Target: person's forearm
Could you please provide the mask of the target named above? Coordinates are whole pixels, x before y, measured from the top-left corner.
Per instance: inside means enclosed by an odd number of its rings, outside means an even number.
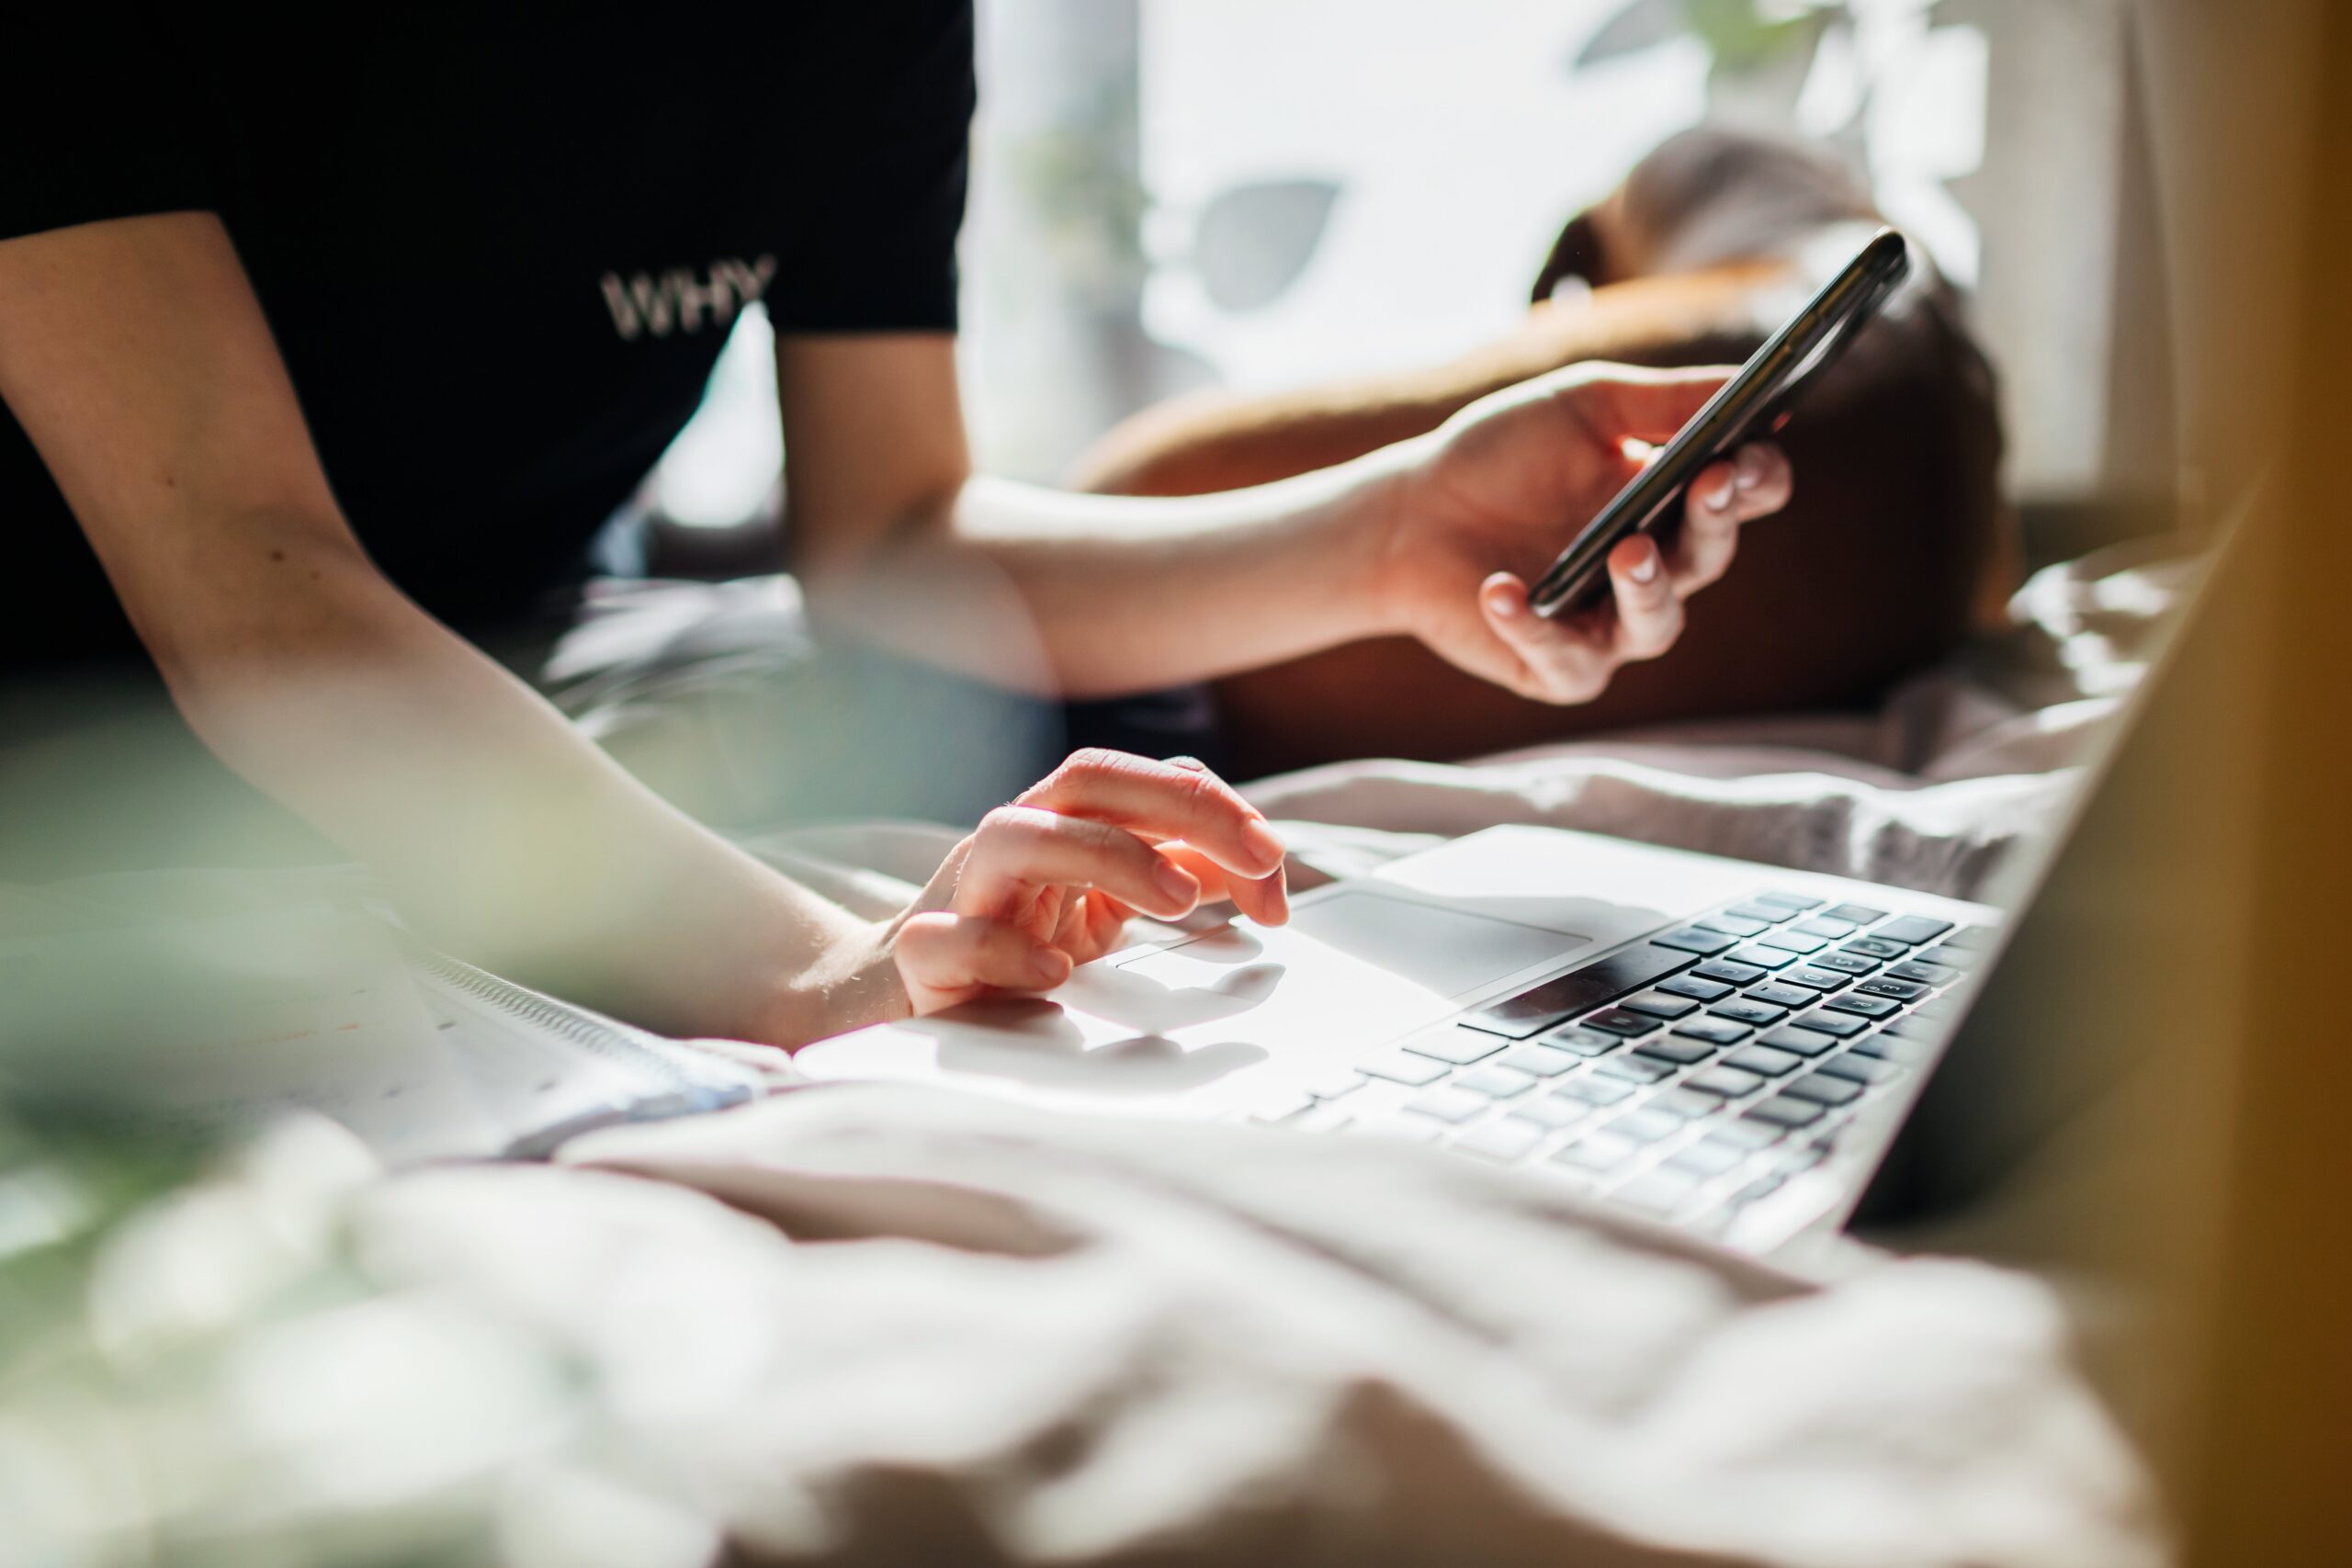
[[[255,599],[189,594],[187,605],[220,604],[209,624],[193,611],[150,638],[189,722],[225,761],[378,871],[401,910],[428,938],[474,959],[668,1031],[797,1042],[846,1026],[883,1005],[854,953],[865,925],[713,835],[642,788],[524,685],[400,597],[354,550],[319,542],[315,529],[252,530],[290,590]]]
[[[811,602],[842,626],[928,660],[1005,684],[1075,697],[1102,696],[1210,678],[1390,630],[1384,595],[1395,473],[1407,454],[1385,450],[1340,467],[1250,490],[1175,500],[1066,493],[985,479],[968,483],[943,515],[896,531],[887,543],[851,563],[810,574]]]

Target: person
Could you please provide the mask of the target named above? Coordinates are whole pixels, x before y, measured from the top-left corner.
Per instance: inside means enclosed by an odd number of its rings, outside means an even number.
[[[411,924],[450,950],[665,1031],[786,1044],[996,990],[1043,990],[1110,945],[1129,912],[1173,918],[1211,897],[1272,922],[1286,911],[1280,846],[1262,818],[1205,767],[1084,751],[984,821],[905,913],[858,921],[655,795],[482,649],[580,574],[592,538],[691,414],[730,320],[756,298],[775,322],[793,563],[819,620],[948,670],[1077,697],[1192,682],[1381,632],[1408,632],[1466,671],[1545,703],[1578,703],[1677,638],[1687,598],[1730,566],[1740,524],[1780,509],[1792,491],[1786,459],[1758,445],[1702,474],[1673,550],[1630,539],[1610,559],[1615,610],[1557,625],[1529,613],[1527,581],[1718,385],[1724,373],[1579,367],[1498,391],[1428,434],[1275,484],[1166,501],[1053,494],[974,478],[954,375],[955,265],[975,81],[969,0],[707,8],[650,47],[636,7],[572,7],[557,26],[425,10],[350,43],[316,8],[45,8],[17,56],[34,62],[0,118],[0,501],[16,554],[0,588],[0,670],[35,686],[109,659],[154,671],[189,729],[232,771],[374,870]],[[1007,584],[1035,636],[1027,658],[991,613],[989,583]]]

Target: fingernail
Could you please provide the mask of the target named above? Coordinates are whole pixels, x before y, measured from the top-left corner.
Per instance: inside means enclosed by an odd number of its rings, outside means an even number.
[[[1180,755],[1168,758],[1167,761],[1171,765],[1195,772],[1204,773],[1208,771],[1204,763],[1195,757],[1188,755]]]
[[[1498,591],[1487,596],[1488,604],[1496,615],[1506,619],[1515,618],[1521,614],[1522,606],[1519,601]]]
[[[1243,843],[1250,851],[1261,869],[1269,872],[1281,866],[1286,857],[1286,851],[1281,840],[1264,820],[1252,820],[1245,823],[1240,834]]]
[[[1736,468],[1732,473],[1726,475],[1705,499],[1705,502],[1712,510],[1722,511],[1728,510],[1731,506],[1736,491],[1740,488]]]
[[[1734,475],[1736,487],[1740,491],[1751,491],[1762,482],[1764,463],[1761,453],[1752,446],[1740,449],[1736,460]]]
[[[1057,986],[1068,977],[1073,966],[1068,955],[1057,949],[1041,947],[1032,952],[1029,966],[1034,977],[1047,986]]]
[[[1658,574],[1659,558],[1654,553],[1646,553],[1631,568],[1629,575],[1635,583],[1646,584],[1655,580]]]
[[[1162,858],[1155,869],[1155,883],[1170,900],[1184,905],[1188,910],[1199,895],[1199,885],[1189,874],[1172,863]]]

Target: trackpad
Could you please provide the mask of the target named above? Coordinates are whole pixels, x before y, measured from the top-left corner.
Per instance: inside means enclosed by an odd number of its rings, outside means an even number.
[[[1363,892],[1350,892],[1299,908],[1282,935],[1335,952],[1408,981],[1436,997],[1456,998],[1530,966],[1554,960],[1586,943],[1588,938]],[[1200,963],[1214,963],[1227,942],[1214,932],[1196,942],[1138,958],[1122,968],[1164,979],[1193,978]],[[1263,957],[1252,942],[1248,953],[1233,951],[1236,964]]]

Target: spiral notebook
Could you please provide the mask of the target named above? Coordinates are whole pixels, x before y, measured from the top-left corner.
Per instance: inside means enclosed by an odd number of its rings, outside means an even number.
[[[723,1108],[752,1099],[763,1082],[755,1070],[512,983],[414,942],[361,901],[332,897],[183,908],[112,908],[50,931],[0,932],[0,1089],[21,1100],[98,1107],[142,1123],[213,1132],[257,1123],[291,1108],[316,1111],[343,1123],[394,1168],[444,1159],[542,1156],[581,1130]]]
[[[404,953],[440,1035],[478,1109],[492,1122],[500,1142],[492,1152],[514,1157],[542,1157],[572,1135],[601,1126],[718,1110],[753,1099],[763,1086],[758,1073],[684,1042],[673,1041],[534,991],[431,950],[410,946]]]

